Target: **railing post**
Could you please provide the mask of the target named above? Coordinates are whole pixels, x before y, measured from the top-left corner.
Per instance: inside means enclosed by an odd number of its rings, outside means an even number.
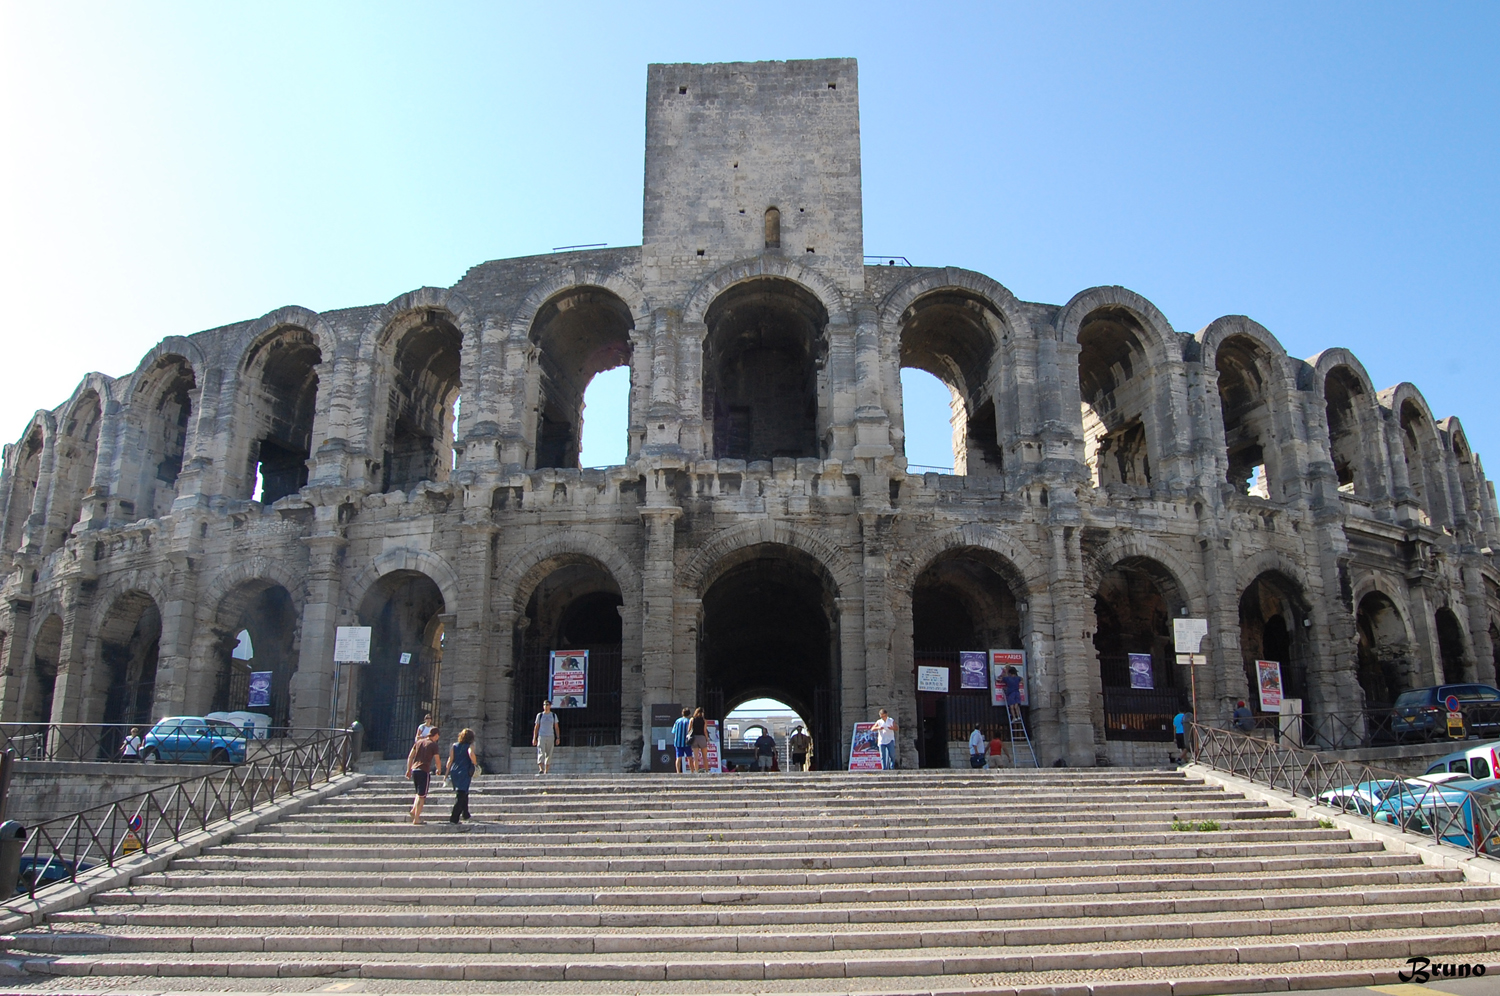
[[[12,777],[16,753],[8,748],[0,756],[0,822],[4,821],[9,788]]]

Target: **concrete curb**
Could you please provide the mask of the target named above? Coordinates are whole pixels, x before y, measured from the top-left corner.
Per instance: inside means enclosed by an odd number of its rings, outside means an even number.
[[[71,886],[35,900],[29,900],[6,909],[6,915],[0,918],[0,934],[12,934],[39,924],[50,914],[87,905],[96,893],[128,885],[137,876],[161,871],[179,857],[198,855],[203,849],[223,842],[235,834],[251,831],[360,786],[368,776],[362,773],[352,773],[335,777],[324,785],[242,817],[217,824],[212,829],[185,834],[181,840],[164,846],[148,858],[123,867],[105,868],[83,875]]]
[[[1475,855],[1451,845],[1424,841],[1393,827],[1350,816],[1346,812],[1195,763],[1183,769],[1211,783],[1252,798],[1291,809],[1299,818],[1324,819],[1349,832],[1353,839],[1381,842],[1392,853],[1417,854],[1426,865],[1461,870],[1468,881],[1483,884],[1500,884],[1500,860]]]

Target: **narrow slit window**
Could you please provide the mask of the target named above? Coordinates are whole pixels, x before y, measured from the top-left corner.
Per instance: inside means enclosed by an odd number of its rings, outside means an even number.
[[[779,249],[781,245],[781,222],[779,209],[770,206],[765,212],[764,229],[764,241],[766,249]]]

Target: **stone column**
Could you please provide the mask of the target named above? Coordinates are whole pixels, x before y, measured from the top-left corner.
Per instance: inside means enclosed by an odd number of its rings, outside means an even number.
[[[495,608],[488,620],[489,648],[492,656],[491,671],[483,683],[484,705],[482,727],[476,729],[486,770],[498,773],[511,772],[512,731],[516,637],[515,633],[516,613],[508,606]]]
[[[886,457],[894,454],[890,429],[890,417],[885,405],[880,337],[877,312],[872,306],[856,311],[854,337],[856,386],[855,393],[856,406],[854,411],[855,433],[853,455],[856,459]]]
[[[85,651],[89,644],[88,620],[94,600],[79,584],[70,583],[63,588],[63,627],[51,719],[52,723],[78,723],[99,722],[103,719],[104,700],[111,678],[107,665],[96,659],[91,669],[86,660]]]
[[[692,687],[690,696],[684,699],[682,684],[673,668],[676,627],[674,621],[675,558],[675,524],[683,509],[674,505],[647,505],[639,509],[645,531],[641,602],[641,699],[639,703],[639,727],[642,743],[641,767],[649,769],[650,708],[652,704],[676,701],[687,702],[696,697],[696,688]]]
[[[49,416],[46,421],[42,452],[39,459],[37,483],[32,496],[32,500],[23,535],[22,552],[40,557],[45,551],[47,509],[55,473],[57,446],[57,429],[55,420]]]
[[[161,633],[152,708],[158,716],[179,713],[202,714],[214,694],[212,663],[205,660],[195,669],[192,652],[198,596],[196,553],[191,550],[181,550],[168,555],[170,570],[167,580],[168,602],[161,607]],[[196,517],[184,524],[192,531],[196,529]]]
[[[1472,556],[1462,568],[1465,600],[1475,667],[1473,680],[1494,686],[1497,677],[1494,659],[1495,648],[1489,633],[1490,619],[1485,597],[1484,580],[1477,558]]]
[[[490,640],[489,607],[498,526],[489,521],[488,509],[465,509],[465,520],[460,529],[462,556],[458,558],[458,605],[446,607],[452,615],[444,617],[445,650],[442,668],[439,706],[441,721],[456,732],[466,727],[473,729],[477,737],[486,731],[492,719],[487,710],[488,684],[492,676],[510,669],[494,658]],[[495,750],[499,745],[481,741],[481,749]],[[471,511],[481,514],[470,520]]]
[[[339,604],[342,594],[343,552],[347,542],[338,525],[338,505],[320,505],[316,507],[315,533],[302,539],[309,549],[306,592],[301,621],[301,637],[298,667],[290,686],[292,725],[301,729],[325,728],[330,725],[334,677],[333,651],[336,628],[339,624]],[[349,681],[341,681],[340,700],[340,721],[349,714]]]
[[[838,734],[841,767],[847,764],[842,738],[845,732],[852,730],[854,723],[863,720],[870,714],[867,703],[867,647],[868,631],[865,615],[865,599],[856,597],[841,597],[834,600],[839,616],[840,717],[841,725]]]
[[[1054,519],[1047,527],[1051,555],[1048,559],[1048,584],[1053,620],[1052,645],[1054,660],[1049,662],[1049,672],[1056,676],[1059,699],[1058,715],[1061,737],[1068,764],[1072,766],[1093,766],[1097,761],[1095,713],[1097,704],[1093,694],[1097,655],[1089,637],[1094,627],[1092,602],[1085,591],[1080,544],[1080,530],[1076,525]]]
[[[30,660],[27,652],[30,642],[30,621],[32,604],[28,598],[11,597],[0,606],[0,632],[3,636],[3,644],[0,648],[0,722],[15,722],[19,720],[18,712],[21,699],[21,693],[29,678]]]

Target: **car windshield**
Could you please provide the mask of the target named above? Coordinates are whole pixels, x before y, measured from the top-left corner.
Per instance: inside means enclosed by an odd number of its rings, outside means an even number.
[[[1427,703],[1430,690],[1413,690],[1405,692],[1398,696],[1394,705],[1396,709],[1417,707]]]

